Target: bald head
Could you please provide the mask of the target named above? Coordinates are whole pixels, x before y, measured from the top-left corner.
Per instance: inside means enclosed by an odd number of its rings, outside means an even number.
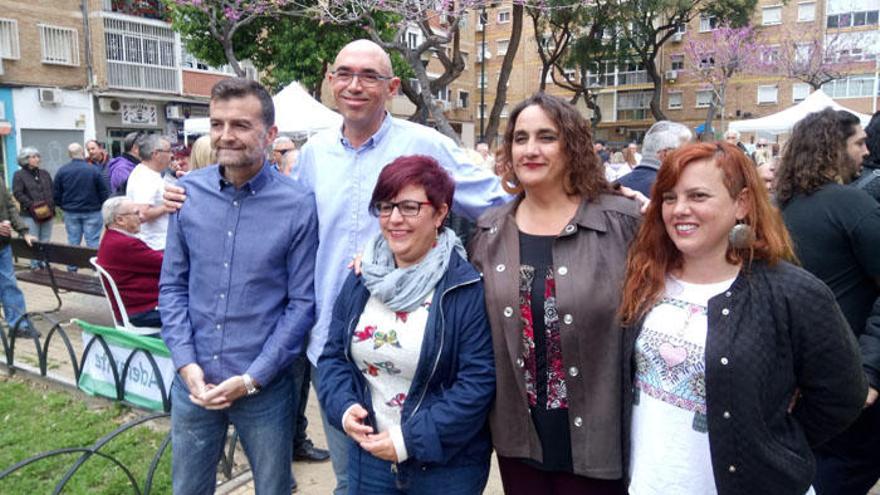
[[[334,68],[338,67],[343,59],[367,59],[373,57],[378,63],[378,68],[383,75],[393,76],[393,72],[390,57],[379,45],[372,41],[365,39],[360,39],[351,42],[341,49],[334,62]]]
[[[68,153],[71,159],[85,159],[84,149],[80,144],[76,143],[71,143],[68,147]]]

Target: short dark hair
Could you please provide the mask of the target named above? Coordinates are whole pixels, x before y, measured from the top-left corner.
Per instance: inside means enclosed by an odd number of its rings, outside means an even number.
[[[566,193],[579,195],[590,201],[596,200],[602,192],[610,192],[610,187],[606,180],[604,167],[600,162],[593,149],[592,133],[590,124],[573,105],[557,97],[539,92],[516,105],[510,115],[504,135],[504,142],[500,152],[499,169],[506,178],[501,182],[509,192],[517,192],[509,183],[511,178],[515,180],[514,167],[512,160],[512,146],[517,120],[521,112],[531,106],[538,106],[557,127],[566,160],[566,171],[563,184]]]
[[[90,143],[95,143],[98,147],[100,149],[104,149],[104,147],[102,143],[95,139],[90,139],[85,141],[86,146]]]
[[[795,125],[790,138],[786,145],[776,172],[776,192],[779,203],[784,206],[797,194],[812,194],[824,185],[838,180],[844,167],[848,165],[849,159],[846,152],[846,141],[856,133],[856,126],[860,125],[860,119],[851,112],[829,108],[809,114]]]
[[[142,131],[135,131],[129,133],[124,137],[123,144],[123,151],[127,153],[131,151],[135,146],[139,146],[143,138],[146,134]]]
[[[880,111],[874,112],[874,114],[869,123],[865,128],[866,136],[867,134],[866,143],[872,162],[880,162]]]
[[[250,95],[254,96],[260,101],[262,121],[267,129],[274,125],[275,115],[275,110],[273,100],[264,86],[257,82],[252,80],[241,78],[228,78],[220,81],[213,86],[211,92],[211,101],[217,101],[228,100],[234,98],[243,98]]]
[[[455,184],[451,177],[439,164],[434,158],[422,155],[409,155],[399,157],[387,165],[382,171],[379,176],[370,201],[371,205],[379,201],[389,200],[398,194],[401,190],[410,185],[423,187],[428,200],[434,208],[439,210],[444,203],[451,209],[454,193]]]

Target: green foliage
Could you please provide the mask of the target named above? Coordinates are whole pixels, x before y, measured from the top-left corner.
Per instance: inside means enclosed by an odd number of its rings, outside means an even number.
[[[132,418],[130,409],[119,405],[97,410],[90,409],[81,399],[69,394],[48,390],[41,385],[0,377],[0,470],[42,452],[61,448],[86,447]],[[38,461],[0,481],[0,493],[8,495],[25,495],[51,493],[55,485],[81,454],[66,454]],[[148,426],[139,426],[114,439],[102,451],[117,458],[130,469],[142,490],[148,468],[166,433],[151,430]],[[81,467],[67,485],[63,493],[74,494],[110,493],[114,494],[133,493],[127,476],[110,461],[94,456]],[[170,465],[171,455],[169,447],[161,461],[153,481],[152,493],[171,493]]]
[[[327,68],[331,66],[336,55],[343,46],[353,40],[370,37],[362,24],[351,24],[341,25],[322,22],[313,18],[299,15],[279,15],[262,15],[238,29],[233,36],[233,49],[235,57],[239,61],[250,60],[262,75],[261,82],[274,92],[278,91],[294,80],[298,81],[309,91],[314,93],[319,88]],[[203,10],[170,2],[169,7],[172,13],[172,28],[179,32],[188,51],[201,60],[214,66],[222,66],[228,62],[220,41],[213,36],[208,28],[212,15],[223,16],[219,8],[207,14]],[[385,13],[375,13],[371,18],[383,35],[392,36],[394,23],[398,20],[396,15]]]

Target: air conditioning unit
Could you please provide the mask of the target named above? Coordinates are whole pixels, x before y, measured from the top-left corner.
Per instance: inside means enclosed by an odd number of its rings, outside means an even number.
[[[448,101],[442,101],[442,108],[446,111],[451,110],[453,107],[452,102]]]
[[[120,101],[114,98],[100,97],[98,101],[99,112],[104,113],[120,113],[122,105]]]
[[[62,93],[60,89],[56,88],[38,88],[38,97],[40,104],[44,106],[57,105],[62,102]]]
[[[482,32],[484,29],[484,24],[480,22],[477,22],[476,28],[476,32]]]
[[[166,119],[173,120],[180,120],[185,118],[183,114],[183,109],[181,105],[168,104],[165,108]]]
[[[675,32],[671,38],[672,43],[680,43],[683,39],[684,33],[680,32]]]
[[[670,82],[674,82],[677,78],[678,74],[678,70],[667,70],[665,73],[665,79]]]
[[[476,55],[476,59],[477,63],[482,63],[483,61],[483,55],[482,50],[478,51]],[[492,55],[490,51],[486,49],[485,54],[485,58],[487,61],[491,59]]]

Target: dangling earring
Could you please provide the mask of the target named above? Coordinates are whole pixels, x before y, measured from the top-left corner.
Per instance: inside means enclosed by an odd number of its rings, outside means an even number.
[[[745,249],[750,248],[756,239],[756,235],[753,228],[742,220],[737,220],[737,223],[730,229],[728,236],[729,243],[733,249]]]
[[[516,195],[523,191],[523,187],[518,181],[512,169],[513,168],[508,168],[503,174],[501,178],[501,184],[503,189],[510,194]]]

